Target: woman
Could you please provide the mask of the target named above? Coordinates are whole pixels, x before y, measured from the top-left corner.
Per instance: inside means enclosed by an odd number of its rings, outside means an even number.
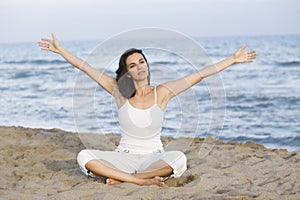
[[[193,86],[205,78],[221,71],[236,63],[251,62],[256,58],[256,51],[243,52],[245,45],[236,51],[233,55],[222,61],[210,66],[204,68],[198,72],[188,75],[180,79],[161,84],[155,87],[150,85],[150,74],[147,60],[141,50],[135,49],[130,49],[123,54],[120,58],[119,65],[116,78],[111,77],[92,67],[87,63],[70,53],[60,45],[54,34],[52,34],[52,39],[42,38],[40,42],[38,43],[42,50],[52,51],[59,54],[68,62],[85,73],[114,97],[119,110],[119,120],[122,136],[119,145],[115,151],[83,150],[78,154],[77,160],[80,167],[85,174],[91,176],[99,175],[107,178],[107,184],[113,185],[122,182],[128,182],[140,185],[153,185],[164,186],[164,178],[169,176],[180,177],[187,168],[185,155],[179,151],[164,151],[160,138],[164,112],[170,99]]]

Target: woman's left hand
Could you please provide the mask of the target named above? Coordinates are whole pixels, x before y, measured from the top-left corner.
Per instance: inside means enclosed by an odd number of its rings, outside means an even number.
[[[42,38],[40,42],[38,42],[38,44],[41,48],[43,50],[51,51],[55,53],[60,53],[60,50],[59,50],[61,47],[58,41],[58,40],[54,34],[53,32],[52,34],[52,38],[53,40],[46,38]]]
[[[253,62],[256,57],[256,51],[250,51],[246,52],[242,51],[246,48],[246,45],[244,45],[236,51],[233,55],[233,56],[235,63],[249,62]]]

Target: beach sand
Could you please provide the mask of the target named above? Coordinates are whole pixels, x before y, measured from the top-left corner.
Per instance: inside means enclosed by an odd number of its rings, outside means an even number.
[[[94,179],[86,177],[80,170],[76,162],[77,153],[86,147],[112,151],[118,143],[119,137],[112,134],[103,135],[87,134],[81,140],[77,133],[68,132],[57,129],[33,129],[18,127],[0,127],[1,143],[1,152],[0,156],[1,170],[0,199],[121,199],[208,199],[300,199],[300,152],[289,152],[285,150],[268,149],[261,145],[250,142],[244,143],[215,141],[209,138],[205,140],[200,138],[163,138],[167,150],[175,149],[184,151],[188,159],[188,170],[178,179],[171,178],[165,182],[166,187],[150,186],[139,186],[127,183],[123,183],[112,186],[106,185],[103,178]]]

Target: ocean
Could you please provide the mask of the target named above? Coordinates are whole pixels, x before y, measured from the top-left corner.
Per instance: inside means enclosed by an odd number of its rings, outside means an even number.
[[[194,87],[188,92],[179,96],[171,101],[166,110],[164,126],[162,132],[162,137],[172,136],[177,137],[204,137],[213,136],[225,141],[237,141],[241,142],[252,141],[257,142],[271,148],[283,148],[292,151],[300,151],[300,35],[276,35],[272,36],[206,37],[199,38],[195,37],[191,38],[201,46],[206,55],[212,62],[216,62],[231,55],[237,48],[247,43],[247,49],[257,51],[258,56],[255,62],[234,65],[217,75],[222,86],[223,100],[224,105],[218,113],[215,104],[213,84],[208,86],[208,81],[204,80]],[[57,128],[72,132],[111,133],[120,134],[118,126],[117,113],[112,97],[100,87],[82,79],[83,74],[56,54],[40,50],[37,44],[38,38],[36,42],[20,43],[0,43],[0,50],[0,125],[7,126],[21,126],[33,128]],[[205,66],[205,62],[196,68],[184,58],[171,52],[160,49],[147,48],[143,50],[148,60],[151,72],[152,84],[157,85],[163,82],[179,78]],[[113,57],[109,66],[101,66],[101,62],[93,62],[91,58],[102,41],[62,41],[61,44],[71,52],[85,60],[91,60],[94,67],[103,70],[113,77],[117,66],[117,56]],[[186,51],[186,55],[193,54],[179,45],[173,47]],[[109,51],[103,52],[103,59],[109,59]],[[86,103],[80,101],[80,96],[85,98]],[[217,125],[213,125],[217,121]]]

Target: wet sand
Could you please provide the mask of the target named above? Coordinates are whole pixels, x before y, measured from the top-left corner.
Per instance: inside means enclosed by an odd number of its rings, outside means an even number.
[[[211,139],[191,138],[163,138],[166,150],[183,150],[188,158],[188,170],[178,179],[171,178],[165,182],[166,187],[150,186],[139,186],[127,183],[123,183],[112,186],[106,185],[103,178],[94,179],[86,177],[80,170],[76,162],[77,153],[86,147],[112,151],[118,143],[120,138],[112,134],[103,135],[87,134],[80,134],[54,129],[47,130],[43,129],[33,129],[18,127],[0,127],[1,143],[0,162],[1,166],[0,177],[0,199],[110,199],[114,200],[121,199],[223,199],[300,199],[300,152],[289,152],[285,150],[268,149],[261,145],[251,142],[244,143],[215,141]]]

